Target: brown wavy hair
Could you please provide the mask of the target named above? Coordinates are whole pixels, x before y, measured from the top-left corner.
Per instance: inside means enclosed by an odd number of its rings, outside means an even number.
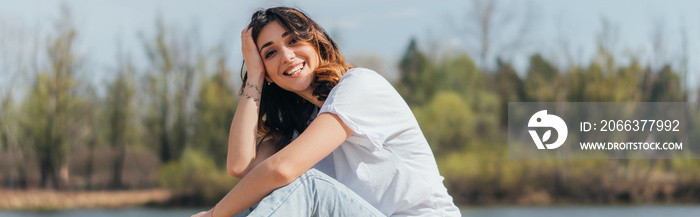
[[[314,72],[314,79],[311,84],[313,95],[320,101],[325,101],[332,88],[336,86],[340,79],[352,66],[347,63],[336,45],[324,29],[302,12],[294,8],[282,7],[275,7],[264,10],[259,10],[253,14],[249,27],[252,27],[252,36],[257,45],[257,39],[263,27],[272,22],[278,22],[290,35],[295,40],[308,43],[314,47],[320,58],[319,66]],[[261,142],[271,138],[278,152],[292,141],[295,132],[300,133],[304,131],[310,122],[315,109],[313,104],[294,93],[283,89],[273,83],[263,85],[258,120],[257,133]],[[241,69],[243,82],[240,91],[242,95],[247,79],[247,72],[244,64]]]

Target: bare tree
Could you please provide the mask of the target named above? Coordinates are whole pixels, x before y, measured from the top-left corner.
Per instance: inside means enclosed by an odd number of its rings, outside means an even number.
[[[652,54],[653,59],[651,63],[654,69],[660,69],[668,62],[667,49],[667,45],[665,33],[665,22],[663,18],[659,18],[654,21],[653,29],[651,30],[650,35],[652,46]]]
[[[150,106],[150,110],[145,122],[149,134],[153,135],[154,139],[152,143],[157,145],[161,161],[168,162],[179,159],[192,134],[191,125],[191,116],[194,99],[193,94],[195,74],[200,71],[201,64],[203,60],[201,48],[198,43],[197,33],[196,29],[191,31],[190,34],[184,34],[166,26],[162,20],[158,19],[156,23],[156,35],[151,39],[142,38],[149,62],[146,70],[146,85]]]
[[[111,160],[112,166],[112,177],[110,187],[116,189],[123,187],[122,180],[122,176],[126,155],[127,146],[130,142],[132,133],[130,131],[133,127],[133,110],[132,106],[134,99],[134,79],[133,81],[134,68],[130,56],[122,52],[121,42],[118,42],[117,66],[113,70],[116,75],[112,83],[108,85],[108,91],[106,101],[106,113],[108,125],[107,135],[107,140],[110,144],[114,154]]]
[[[61,183],[66,183],[68,176],[68,160],[67,156],[71,145],[82,139],[78,136],[73,136],[80,133],[81,128],[86,120],[81,114],[85,111],[79,98],[78,89],[80,82],[76,75],[82,65],[82,58],[76,50],[75,44],[77,36],[77,30],[73,24],[72,16],[68,7],[64,5],[61,12],[61,17],[55,24],[56,35],[51,36],[45,45],[45,52],[47,59],[46,65],[42,65],[38,67],[41,73],[37,73],[33,86],[29,88],[28,96],[24,98],[21,126],[23,130],[27,135],[27,144],[31,144],[36,154],[40,172],[40,182],[42,187],[47,187],[50,182],[55,189],[61,187]]]
[[[569,35],[567,35],[568,29],[566,29],[567,25],[563,22],[563,14],[560,14],[558,19],[555,19],[555,24],[557,28],[557,44],[558,48],[556,54],[548,58],[556,61],[559,72],[566,72],[570,66],[572,66],[575,62],[574,54],[573,53],[570,40]]]
[[[598,48],[596,58],[595,60],[603,65],[605,73],[616,73],[616,66],[615,55],[618,49],[619,29],[620,27],[607,19],[604,16],[601,20],[602,26],[602,30],[597,34],[596,39],[597,44]]]
[[[465,34],[464,37],[473,39],[471,44],[475,45],[478,56],[478,61],[482,70],[488,69],[494,62],[497,57],[508,60],[515,53],[523,49],[527,41],[535,20],[535,14],[531,3],[528,2],[522,14],[514,10],[516,6],[508,7],[496,0],[473,0],[471,10],[466,17],[466,23],[457,26],[458,34]]]
[[[7,154],[10,164],[9,177],[7,183],[9,188],[26,188],[27,174],[25,152],[19,142],[17,111],[14,106],[14,98],[17,93],[17,87],[22,85],[28,76],[32,75],[37,70],[32,70],[32,60],[38,56],[38,36],[35,31],[18,26],[5,23],[0,20],[0,58],[0,147],[6,146]],[[5,144],[1,144],[4,140]]]
[[[689,93],[690,91],[686,89],[688,80],[687,78],[688,64],[689,55],[688,50],[688,35],[687,28],[684,17],[682,17],[681,20],[680,34],[681,38],[681,51],[680,68],[680,72],[682,77],[681,88],[684,92]]]

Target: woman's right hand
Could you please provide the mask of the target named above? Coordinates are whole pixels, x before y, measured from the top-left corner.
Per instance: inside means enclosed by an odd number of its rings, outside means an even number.
[[[242,48],[242,53],[247,72],[248,79],[252,84],[257,85],[262,84],[264,78],[265,70],[261,56],[254,41],[252,37],[252,28],[248,26],[241,32]]]
[[[227,163],[227,171],[231,176],[241,178],[246,175],[251,163],[255,161],[257,152],[256,149],[257,128],[262,90],[265,77],[265,69],[256,45],[252,37],[252,28],[246,27],[241,33],[241,40],[242,44],[241,48],[247,73],[247,81],[243,85],[239,101],[230,128],[228,140]]]

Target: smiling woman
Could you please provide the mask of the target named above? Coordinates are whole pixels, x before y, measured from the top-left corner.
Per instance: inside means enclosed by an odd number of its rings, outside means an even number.
[[[442,182],[433,154],[409,107],[390,83],[375,71],[348,65],[337,46],[323,29],[299,10],[282,7],[256,11],[249,26],[243,30],[241,35],[244,64],[242,95],[230,128],[227,161],[229,174],[242,179],[213,209],[194,216],[461,216]]]
[[[282,88],[293,92],[299,95],[308,95],[312,88],[310,85],[313,80],[313,73],[311,70],[318,67],[319,62],[319,58],[314,49],[309,43],[295,39],[277,22],[273,22],[261,29],[259,36],[259,41],[265,42],[260,49],[267,74],[266,78],[270,83],[274,83]]]
[[[303,132],[308,122],[311,118],[312,112],[278,112],[281,111],[312,111],[308,107],[315,105],[319,107],[330,91],[338,82],[344,73],[351,68],[340,53],[338,47],[323,29],[301,12],[294,10],[290,10],[285,13],[255,13],[249,26],[252,42],[257,46],[264,65],[266,84],[263,88],[264,91],[261,104],[258,129],[258,133],[274,139],[277,151],[292,141],[294,131]],[[243,79],[245,85],[249,85],[248,76],[250,69]],[[302,69],[291,75],[291,69],[300,67]],[[263,117],[268,117],[264,124],[260,124]],[[282,129],[272,132],[267,129]],[[294,130],[284,130],[290,127]]]

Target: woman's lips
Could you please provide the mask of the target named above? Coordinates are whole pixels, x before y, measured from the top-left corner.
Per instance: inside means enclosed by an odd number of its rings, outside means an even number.
[[[305,63],[301,63],[301,64],[295,67],[289,71],[284,73],[285,76],[293,77],[297,77],[301,71],[305,68]]]

